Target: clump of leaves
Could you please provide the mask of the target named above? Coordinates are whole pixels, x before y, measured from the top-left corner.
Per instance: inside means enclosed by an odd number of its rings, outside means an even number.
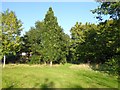
[[[107,69],[109,72],[109,73],[113,74],[118,75],[119,71],[119,62],[118,61],[120,58],[119,56],[115,56],[113,57],[106,62]]]

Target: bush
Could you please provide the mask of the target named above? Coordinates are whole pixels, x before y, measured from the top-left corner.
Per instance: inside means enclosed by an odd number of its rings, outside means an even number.
[[[29,64],[40,64],[40,56],[36,55],[32,55],[30,58]]]
[[[117,75],[119,74],[119,64],[118,60],[120,59],[120,56],[115,56],[110,59],[105,63],[108,71],[109,71],[109,73]]]

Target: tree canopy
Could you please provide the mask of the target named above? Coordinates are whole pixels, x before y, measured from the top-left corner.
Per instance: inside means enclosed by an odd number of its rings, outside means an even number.
[[[35,23],[35,27],[32,27],[29,32],[26,33],[26,35],[28,38],[29,45],[31,46],[30,49],[33,53],[33,54],[38,56],[38,63],[42,62],[41,61],[41,60],[45,62],[55,62],[59,63],[62,62],[62,63],[66,62],[66,57],[68,48],[67,48],[68,46],[69,36],[64,33],[62,28],[58,25],[57,19],[54,15],[54,13],[51,7],[50,7],[45,16],[44,20],[42,22],[38,21]]]
[[[4,56],[7,55],[9,55],[11,53],[16,54],[19,50],[20,52],[20,43],[21,45],[20,37],[20,33],[22,30],[22,25],[21,21],[17,19],[17,17],[13,11],[9,11],[8,8],[6,11],[2,13],[2,20],[1,24],[2,28],[2,51]]]

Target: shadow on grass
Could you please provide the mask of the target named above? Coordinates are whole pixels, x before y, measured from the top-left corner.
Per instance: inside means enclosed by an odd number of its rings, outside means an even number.
[[[90,68],[95,71],[98,71],[103,72],[109,74],[113,74],[111,70],[110,72],[109,66],[108,68],[105,64],[90,64]]]
[[[96,73],[92,74],[88,74],[84,73],[80,74],[82,73],[77,73],[78,76],[82,75],[82,76],[84,79],[84,84],[85,82],[87,86],[88,84],[90,88],[95,88],[93,87],[98,88],[98,87],[102,88],[103,87],[108,88],[116,88],[116,86],[111,85],[111,80],[110,80],[107,78],[102,76],[96,75],[94,74]],[[116,80],[116,82],[117,82],[117,81]],[[115,89],[113,89],[113,90],[114,90]]]
[[[46,90],[50,89],[51,90],[56,90],[54,89],[59,87],[55,87],[55,83],[52,81],[51,81],[47,78],[45,78],[43,83],[42,84],[38,83],[35,84],[35,88],[37,86],[39,86],[40,90]],[[68,86],[69,90],[72,90],[74,88],[83,88],[79,85],[70,84],[70,89]],[[60,88],[62,88],[61,86]]]
[[[50,79],[47,78],[45,79],[43,84],[41,84],[40,88],[55,88],[55,86],[54,82],[48,80]]]
[[[54,82],[51,81],[47,78],[45,78],[43,83],[42,84],[38,83],[36,83],[34,87],[35,89],[38,85],[39,88],[41,88],[41,90],[47,90],[49,88],[55,88],[55,86]]]
[[[13,90],[14,86],[15,85],[11,85],[7,88],[1,90]]]
[[[73,88],[78,88],[82,89],[83,88],[79,85],[73,85],[72,84]]]

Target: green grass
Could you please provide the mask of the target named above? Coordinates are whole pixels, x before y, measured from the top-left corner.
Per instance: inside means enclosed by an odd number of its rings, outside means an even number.
[[[88,67],[84,67],[79,65],[73,65],[69,64],[65,65],[51,66],[53,67],[48,66],[38,65],[34,66],[36,65],[13,65],[9,64],[11,65],[6,65],[6,66],[2,71],[2,87],[5,88],[116,88],[118,87],[118,83],[117,78],[116,76],[111,76],[107,74],[96,71],[93,70]]]

